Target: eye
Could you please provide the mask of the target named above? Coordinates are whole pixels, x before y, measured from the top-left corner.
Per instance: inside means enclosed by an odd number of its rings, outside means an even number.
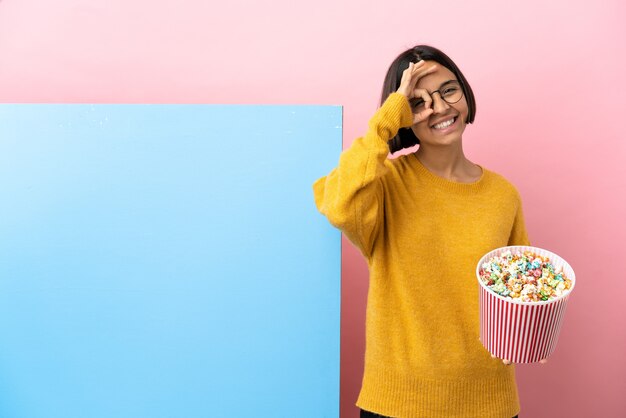
[[[410,102],[411,107],[414,108],[422,106],[424,104],[424,100],[420,99],[412,99]]]
[[[450,95],[451,95],[458,91],[458,88],[456,87],[448,87],[444,90],[443,94],[447,96]]]

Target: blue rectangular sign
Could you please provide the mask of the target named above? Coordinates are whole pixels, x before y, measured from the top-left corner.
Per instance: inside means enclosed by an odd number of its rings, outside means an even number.
[[[0,105],[0,355],[0,416],[4,418],[128,418],[259,417],[312,418],[339,417],[340,265],[340,234],[315,210],[311,184],[335,166],[341,149],[341,106],[138,105],[55,105]]]

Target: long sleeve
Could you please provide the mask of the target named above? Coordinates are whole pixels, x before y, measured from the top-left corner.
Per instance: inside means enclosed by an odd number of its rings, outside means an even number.
[[[366,257],[370,255],[374,241],[382,222],[384,199],[381,178],[388,169],[385,165],[389,150],[387,141],[396,135],[400,128],[411,126],[413,117],[407,98],[399,93],[392,93],[369,121],[367,133],[354,141],[350,148],[342,152],[338,166],[327,175],[317,180],[313,185],[315,202],[319,211],[328,218],[330,223],[341,230],[347,237]]]
[[[531,245],[528,236],[526,228],[524,219],[521,198],[518,193],[518,208],[515,217],[514,222],[509,239],[508,245],[522,245],[529,246]]]

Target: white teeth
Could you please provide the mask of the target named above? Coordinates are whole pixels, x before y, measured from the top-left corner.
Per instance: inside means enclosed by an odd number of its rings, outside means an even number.
[[[449,120],[435,125],[432,127],[435,129],[443,129],[449,126],[454,123],[454,118],[453,118]]]

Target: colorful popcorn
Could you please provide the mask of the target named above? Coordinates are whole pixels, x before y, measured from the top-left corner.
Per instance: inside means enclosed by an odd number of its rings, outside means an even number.
[[[562,268],[555,268],[548,257],[543,257],[531,251],[523,251],[515,255],[509,249],[500,255],[493,257],[482,265],[479,274],[481,281],[496,294],[515,300],[525,302],[538,302],[552,300],[561,296],[572,287],[572,281],[565,276]]]

